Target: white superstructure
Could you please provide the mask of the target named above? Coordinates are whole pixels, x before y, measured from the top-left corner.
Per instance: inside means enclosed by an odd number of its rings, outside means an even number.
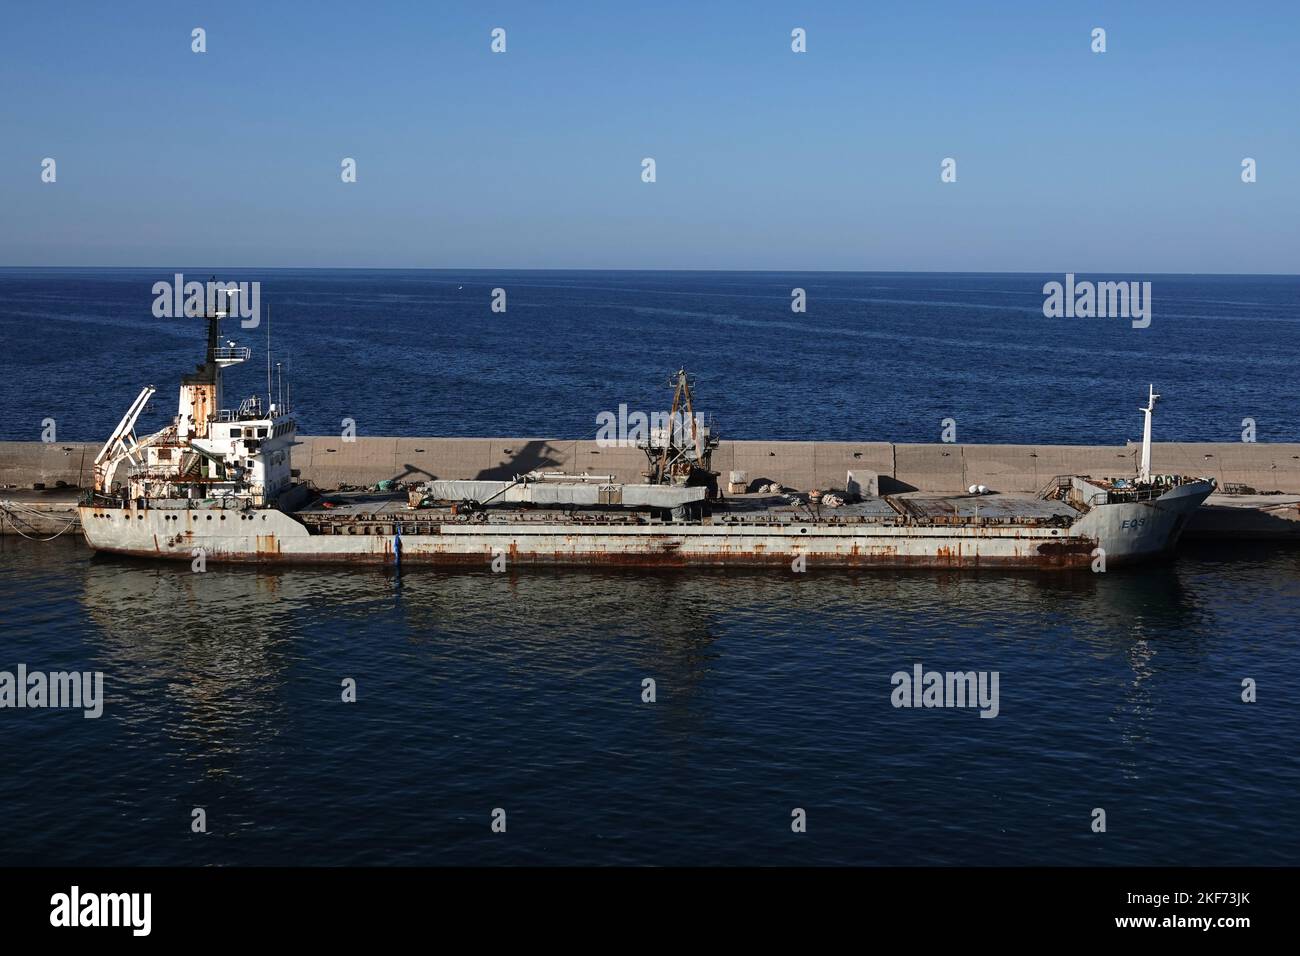
[[[144,388],[95,459],[95,492],[102,496],[130,501],[178,499],[233,499],[239,507],[274,506],[279,495],[292,486],[291,449],[296,442],[297,422],[284,400],[274,401],[253,395],[232,409],[224,406],[223,371],[251,359],[251,350],[229,341],[219,345],[219,322],[228,315],[226,309],[208,309],[208,341],[205,361],[181,381],[176,414],[169,426],[138,439],[134,427],[156,390],[151,386]]]

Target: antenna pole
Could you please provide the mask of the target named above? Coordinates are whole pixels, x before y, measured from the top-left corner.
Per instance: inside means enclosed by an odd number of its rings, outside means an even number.
[[[271,304],[268,302],[267,311],[267,386],[268,406],[270,406],[272,401],[271,382],[271,365],[272,361],[271,354]]]

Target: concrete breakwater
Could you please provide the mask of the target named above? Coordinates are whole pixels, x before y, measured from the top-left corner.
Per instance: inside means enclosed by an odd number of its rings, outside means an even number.
[[[750,483],[775,482],[799,490],[843,488],[848,471],[878,476],[880,493],[961,491],[975,483],[998,492],[1028,494],[1039,492],[1054,476],[1068,474],[1133,475],[1138,446],[1061,446],[723,441],[713,456],[713,467],[726,477],[730,471],[744,471]],[[293,459],[301,478],[324,490],[345,485],[369,486],[386,479],[421,481],[433,478],[507,479],[532,470],[614,475],[616,481],[639,482],[646,460],[636,448],[601,448],[592,441],[545,439],[401,438],[358,438],[354,443],[320,436],[304,438]],[[1220,486],[1241,485],[1273,495],[1214,495],[1194,514],[1186,532],[1189,537],[1300,540],[1300,444],[1166,443],[1153,445],[1154,471],[1214,477]],[[63,532],[75,517],[76,488],[91,485],[97,445],[0,442],[0,533],[44,538]],[[47,490],[32,491],[34,484],[44,484]]]
[[[872,442],[723,441],[711,460],[725,480],[730,471],[744,471],[751,482],[765,480],[801,490],[843,488],[848,470],[879,475],[881,493],[917,491],[954,492],[978,483],[1000,492],[1035,493],[1055,476],[1069,474],[1134,475],[1137,446],[903,444]],[[303,438],[293,455],[300,477],[324,489],[344,484],[368,486],[385,479],[420,481],[435,478],[507,479],[532,470],[613,475],[619,481],[638,482],[647,459],[637,448],[600,447],[593,441],[520,438],[399,438],[359,437],[353,442],[320,436]],[[1245,485],[1259,492],[1300,493],[1300,443],[1155,443],[1151,452],[1154,472],[1213,477],[1220,486]],[[89,487],[93,480],[93,460],[100,446],[89,443],[0,442],[0,487],[31,489],[34,484]]]

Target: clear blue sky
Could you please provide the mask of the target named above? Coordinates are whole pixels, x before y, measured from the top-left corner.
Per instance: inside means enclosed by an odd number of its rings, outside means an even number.
[[[110,265],[928,270],[1296,273],[1300,270],[1300,2],[1016,2],[482,2],[23,2],[0,9],[0,265]],[[940,160],[956,157],[958,182],[939,183]],[[491,54],[489,31],[507,29],[508,53]],[[809,52],[791,53],[790,30],[806,27]],[[1257,159],[1259,182],[1240,182],[1241,159]],[[342,158],[358,160],[358,183],[340,182]],[[207,29],[208,53],[191,53],[190,30]],[[40,162],[57,159],[57,184],[40,183]],[[1106,28],[1108,52],[1091,53],[1090,30]],[[641,182],[641,159],[656,158],[658,182]]]

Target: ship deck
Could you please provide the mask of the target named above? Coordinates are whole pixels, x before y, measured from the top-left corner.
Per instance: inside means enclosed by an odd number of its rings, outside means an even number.
[[[1029,495],[1001,494],[979,496],[911,493],[886,497],[872,496],[834,508],[794,504],[779,495],[739,495],[712,504],[710,517],[703,520],[714,525],[879,525],[883,526],[934,525],[1065,527],[1079,517],[1079,512],[1064,502],[1040,499]],[[333,492],[296,511],[294,515],[312,530],[328,533],[344,526],[399,525],[417,532],[420,525],[462,523],[497,525],[565,523],[608,526],[681,523],[614,506],[557,508],[514,505],[489,506],[477,514],[454,514],[449,506],[412,508],[402,493]]]

